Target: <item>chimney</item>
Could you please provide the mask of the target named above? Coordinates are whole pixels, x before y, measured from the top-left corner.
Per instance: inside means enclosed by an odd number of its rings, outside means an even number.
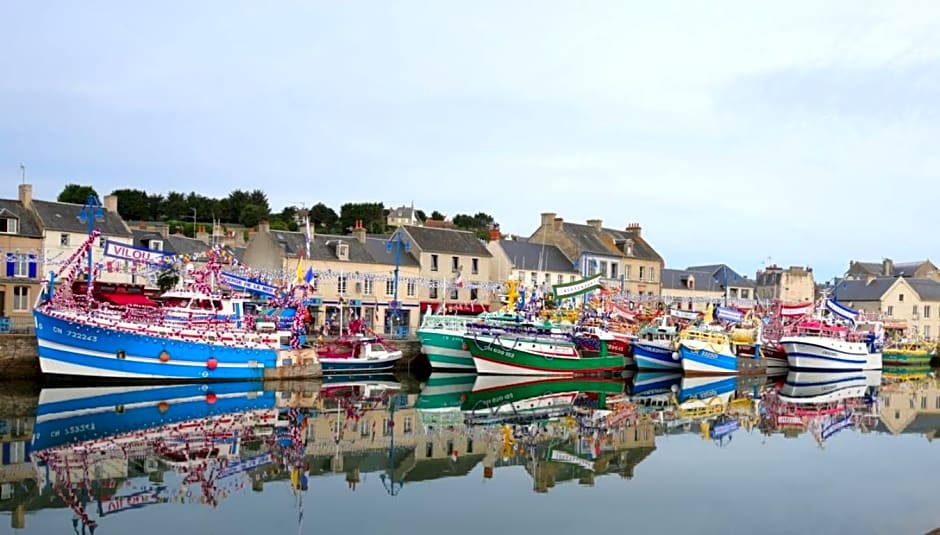
[[[110,212],[117,214],[118,212],[118,197],[115,195],[106,195],[103,199],[103,207]]]
[[[884,258],[882,265],[882,276],[889,277],[894,275],[894,268],[893,261],[889,258]]]
[[[592,226],[595,230],[600,231],[601,231],[602,227],[602,220],[598,219],[589,219],[586,223],[590,226]]]
[[[641,237],[641,227],[639,223],[631,223],[626,226],[626,231],[634,233],[637,237]]]
[[[267,220],[263,220],[258,223],[257,229],[259,233],[263,232],[268,233],[266,232],[270,232],[270,226],[268,221]]]
[[[19,200],[23,205],[28,210],[32,209],[32,189],[31,184],[22,183],[18,187]]]
[[[206,229],[205,225],[200,224],[196,233],[195,236],[196,239],[201,241],[208,242],[210,236]]]
[[[498,225],[494,225],[489,232],[489,241],[492,242],[499,241],[501,237],[500,230]]]
[[[563,223],[563,219],[560,217],[555,217],[553,221],[553,229],[556,231],[561,231]]]
[[[556,213],[549,212],[541,213],[541,226],[546,227],[551,227],[556,217]]]
[[[353,230],[353,235],[358,242],[362,243],[366,243],[366,230],[363,226],[361,220],[356,220]]]

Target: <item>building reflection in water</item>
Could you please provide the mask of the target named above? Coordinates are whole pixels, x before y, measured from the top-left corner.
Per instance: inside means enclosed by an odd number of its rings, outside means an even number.
[[[669,374],[637,374],[629,382],[596,378],[576,379],[432,375],[417,392],[406,392],[394,377],[334,377],[326,382],[277,385],[247,383],[119,388],[51,388],[22,400],[33,414],[20,413],[0,419],[0,510],[10,512],[13,529],[24,529],[29,511],[69,507],[74,531],[92,534],[109,516],[156,505],[196,502],[212,508],[236,492],[263,492],[272,481],[291,488],[299,524],[303,522],[303,496],[318,476],[343,474],[348,492],[354,493],[364,485],[381,485],[390,496],[406,492],[410,485],[446,477],[467,477],[478,468],[483,479],[495,479],[502,467],[520,466],[531,476],[533,491],[543,493],[565,481],[593,487],[596,478],[608,475],[632,478],[638,465],[656,450],[656,442],[678,433],[694,433],[718,447],[732,447],[736,434],[750,433],[791,438],[807,434],[822,447],[833,436],[844,431],[923,434],[931,441],[940,427],[940,386],[931,372],[911,370],[907,373],[806,374],[793,372],[775,377],[686,378]]]

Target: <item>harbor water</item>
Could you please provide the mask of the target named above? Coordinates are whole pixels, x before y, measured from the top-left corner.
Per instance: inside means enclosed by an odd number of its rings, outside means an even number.
[[[334,377],[315,382],[103,387],[6,383],[0,405],[0,511],[4,516],[2,531],[27,534],[76,533],[155,535],[169,533],[452,533],[803,533],[926,533],[940,526],[933,475],[940,471],[940,456],[933,441],[940,429],[940,384],[932,370],[907,371],[694,379],[672,374],[635,374],[623,379],[512,378],[465,375]]]

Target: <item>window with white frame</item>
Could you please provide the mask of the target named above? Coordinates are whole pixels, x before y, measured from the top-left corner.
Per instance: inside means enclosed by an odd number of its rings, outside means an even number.
[[[438,271],[438,255],[436,254],[432,254],[431,256],[430,254],[431,261],[431,265],[430,270],[433,271]]]
[[[478,274],[479,272],[479,259],[477,258],[472,258],[471,261],[471,273],[474,274]]]
[[[459,269],[459,257],[457,256],[452,256],[451,269],[452,272],[457,272]]]
[[[414,297],[416,294],[416,282],[413,280],[408,280],[406,284],[406,293],[408,297]]]
[[[556,284],[562,284],[563,282],[563,275],[561,274],[557,274],[556,277]]]
[[[924,338],[929,339],[930,339],[931,335],[931,332],[930,325],[924,325],[923,334]]]
[[[386,280],[385,291],[386,295],[393,295],[394,293],[395,287],[395,283],[394,279],[388,279]]]
[[[639,269],[639,280],[642,281],[644,280],[645,270],[645,266],[640,266]]]
[[[458,300],[459,298],[459,290],[456,286],[450,289],[450,297],[448,297],[452,300]]]
[[[363,291],[364,295],[374,295],[374,280],[369,278],[365,278],[363,282]]]
[[[649,267],[649,270],[648,277],[649,282],[655,282],[655,268],[653,267]]]
[[[18,232],[18,220],[15,218],[0,218],[0,233],[15,234]]]
[[[14,267],[14,277],[28,277],[28,272],[29,256],[26,254],[16,254],[15,258]]]
[[[60,234],[60,245],[65,247],[69,246],[70,243],[69,234],[65,233],[61,233],[63,234]]]
[[[337,293],[341,294],[345,294],[347,290],[347,275],[342,275],[337,278]]]
[[[29,301],[29,287],[25,286],[15,286],[13,294],[13,311],[24,311],[29,310],[30,306]]]
[[[438,297],[438,290],[437,286],[430,286],[429,289],[429,299],[437,299]]]
[[[928,320],[931,316],[931,306],[929,305],[924,305],[923,310],[923,317]]]

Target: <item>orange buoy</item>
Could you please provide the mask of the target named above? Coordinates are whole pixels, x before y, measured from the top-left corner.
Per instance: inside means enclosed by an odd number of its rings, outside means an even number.
[[[159,360],[164,363],[169,361],[170,357],[169,353],[165,350],[163,350],[159,355]]]
[[[168,402],[164,401],[161,401],[158,405],[157,407],[160,413],[164,413],[168,410],[169,406]]]
[[[209,370],[213,370],[217,368],[218,364],[217,360],[214,358],[209,358],[207,361],[206,365]]]

